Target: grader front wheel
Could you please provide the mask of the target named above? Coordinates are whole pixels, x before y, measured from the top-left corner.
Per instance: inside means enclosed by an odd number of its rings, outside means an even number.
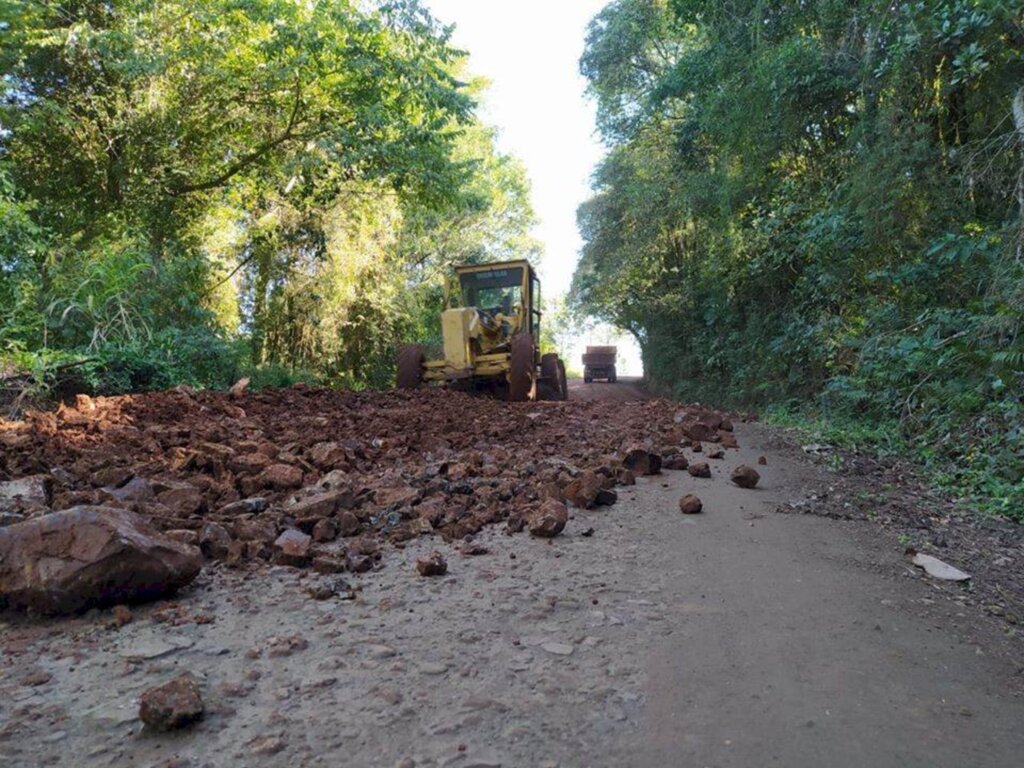
[[[415,389],[421,386],[423,379],[424,350],[421,345],[410,344],[400,347],[398,355],[397,376],[397,386],[401,389]]]
[[[536,396],[536,377],[535,348],[532,334],[524,333],[513,336],[511,343],[511,355],[509,375],[509,400],[516,402],[533,401]]]

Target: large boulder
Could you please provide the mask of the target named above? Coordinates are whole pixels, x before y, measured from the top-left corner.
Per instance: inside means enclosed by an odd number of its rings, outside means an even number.
[[[49,614],[69,613],[92,607],[154,599],[173,592],[191,582],[201,570],[202,558],[197,548],[176,541],[158,532],[139,516],[124,510],[101,507],[81,506],[47,515],[0,529],[0,606]]]

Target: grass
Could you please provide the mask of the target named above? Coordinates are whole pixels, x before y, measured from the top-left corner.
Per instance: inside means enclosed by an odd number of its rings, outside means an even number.
[[[881,459],[901,458],[908,461],[919,470],[920,475],[927,485],[946,496],[961,500],[979,514],[997,516],[1024,522],[1024,482],[996,476],[989,465],[969,460],[972,455],[969,451],[957,459],[952,459],[936,451],[934,439],[924,436],[904,436],[896,422],[858,420],[844,414],[826,413],[811,409],[773,406],[764,411],[765,423],[794,430],[803,442],[827,444]],[[843,460],[836,454],[832,469],[841,470]]]

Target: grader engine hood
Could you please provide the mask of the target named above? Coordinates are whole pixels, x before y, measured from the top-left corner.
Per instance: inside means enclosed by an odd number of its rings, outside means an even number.
[[[508,352],[512,335],[519,330],[519,316],[500,313],[495,314],[472,307],[461,307],[447,310],[442,313],[442,328],[445,362],[449,369],[458,371],[471,369],[477,356]]]

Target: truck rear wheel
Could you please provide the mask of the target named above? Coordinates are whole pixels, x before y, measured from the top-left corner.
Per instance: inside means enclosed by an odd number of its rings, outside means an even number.
[[[513,336],[511,343],[511,355],[509,377],[509,400],[517,402],[532,401],[536,396],[536,369],[534,340],[532,334],[524,333]]]
[[[617,379],[617,375],[616,368],[613,366],[610,371],[608,378],[609,383],[616,383]]]
[[[399,347],[397,371],[397,386],[401,389],[415,389],[420,387],[423,381],[423,371],[424,353],[422,345],[410,344]]]

